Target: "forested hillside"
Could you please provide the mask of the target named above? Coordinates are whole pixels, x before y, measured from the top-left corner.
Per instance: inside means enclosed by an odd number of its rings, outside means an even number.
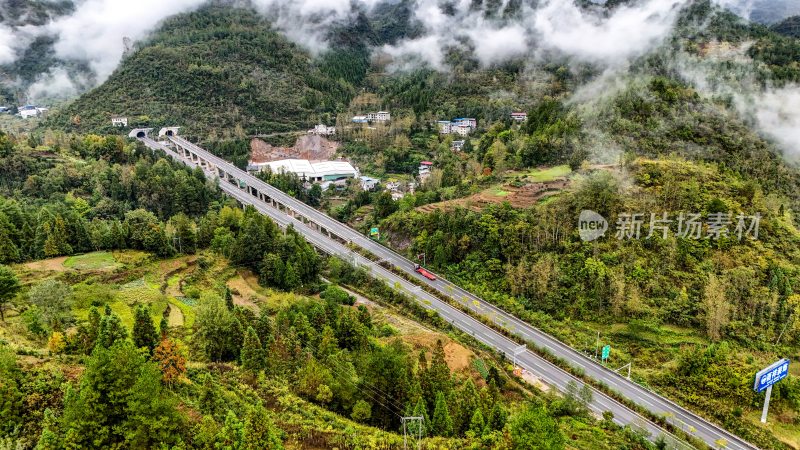
[[[131,126],[182,125],[187,133],[224,136],[242,136],[244,131],[265,133],[295,129],[310,125],[321,115],[334,111],[352,96],[354,88],[350,83],[339,78],[345,68],[331,69],[333,76],[312,61],[308,53],[276,32],[268,21],[251,9],[214,5],[169,19],[148,41],[139,44],[139,49],[126,59],[104,84],[78,99],[49,120],[47,126],[76,131],[112,132],[111,115],[129,116]]]
[[[11,168],[0,187],[0,442],[3,448],[225,448],[248,449],[316,448],[404,448],[399,417],[413,415],[426,418],[419,431],[426,446],[438,448],[526,448],[546,440],[552,449],[564,449],[568,440],[578,448],[657,448],[632,430],[619,428],[609,415],[599,419],[588,413],[589,391],[575,388],[562,397],[531,389],[513,374],[510,365],[414,302],[337,259],[323,259],[291,228],[282,234],[274,223],[251,208],[244,210],[220,197],[217,187],[202,175],[122,138],[49,133],[40,141],[0,135],[1,165]]]
[[[800,37],[800,16],[793,16],[777,24],[773,25],[772,29],[776,32],[785,35],[797,38]]]

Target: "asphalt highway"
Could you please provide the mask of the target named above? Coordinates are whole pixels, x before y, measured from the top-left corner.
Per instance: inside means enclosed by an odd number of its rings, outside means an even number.
[[[196,145],[178,136],[171,136],[168,141],[187,149],[241,181],[285,205],[344,240],[364,249],[412,277],[416,283],[411,283],[371,261],[351,251],[348,247],[230,183],[220,179],[219,185],[222,190],[242,203],[252,205],[284,227],[290,224],[310,242],[321,250],[369,269],[371,274],[395,287],[399,286],[404,292],[421,302],[425,307],[436,311],[446,320],[483,343],[504,353],[511,359],[520,345],[465,313],[423,290],[419,285],[426,285],[474,312],[491,320],[498,326],[527,342],[531,342],[566,361],[573,367],[581,370],[589,377],[606,384],[609,388],[657,415],[667,417],[671,424],[704,441],[712,448],[741,449],[753,449],[757,447],[671,401],[620,375],[564,343],[439,276],[432,281],[415,272],[413,262],[321,212],[299,201]],[[590,406],[595,412],[612,411],[616,422],[646,431],[653,438],[660,435],[667,437],[673,446],[682,447],[686,446],[660,427],[605,394],[594,389],[594,400]],[[518,365],[563,392],[571,380],[581,387],[583,382],[529,350],[515,356]],[[148,147],[165,151],[173,158],[191,166],[195,164],[170,148],[149,138],[140,138]],[[218,174],[206,171],[208,176],[218,178]]]

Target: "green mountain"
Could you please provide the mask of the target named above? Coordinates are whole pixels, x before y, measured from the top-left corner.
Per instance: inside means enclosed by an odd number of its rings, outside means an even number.
[[[0,64],[0,105],[13,104],[24,97],[25,90],[35,81],[37,77],[55,68],[65,68],[69,73],[80,74],[85,78],[90,75],[90,71],[85,63],[74,61],[65,61],[55,56],[54,46],[55,40],[52,36],[44,34],[36,37],[22,49],[13,62],[6,64]],[[40,1],[0,0],[0,25],[7,27],[13,31],[17,31],[26,27],[40,27],[45,25],[50,21],[64,15],[70,14],[76,8],[71,0],[49,1]]]
[[[772,30],[778,33],[789,36],[793,37],[800,38],[800,16],[794,16],[788,18],[781,22],[772,26]]]
[[[133,126],[183,125],[186,132],[202,132],[208,134],[241,128],[264,133],[289,130],[312,123],[320,116],[333,111],[353,95],[353,87],[347,82],[330,75],[312,60],[308,53],[288,41],[274,30],[268,21],[251,9],[215,5],[171,18],[147,41],[140,44],[135,52],[125,59],[107,81],[51,117],[46,125],[73,131],[111,131],[111,115],[126,115]]]

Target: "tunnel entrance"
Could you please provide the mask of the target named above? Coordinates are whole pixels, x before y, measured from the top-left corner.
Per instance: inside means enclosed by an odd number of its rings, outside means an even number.
[[[146,133],[143,131],[139,131],[136,135],[137,138],[142,138],[146,137]]]
[[[166,133],[166,135],[172,137],[174,134],[172,130],[167,130]]]

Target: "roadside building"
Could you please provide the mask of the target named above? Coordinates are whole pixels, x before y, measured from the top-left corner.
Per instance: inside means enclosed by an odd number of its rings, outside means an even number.
[[[465,140],[452,140],[450,148],[454,151],[460,151],[462,150],[465,143]]]
[[[368,123],[368,119],[367,116],[363,115],[357,115],[352,117],[351,122],[356,123]]]
[[[523,122],[527,120],[527,113],[525,112],[512,112],[511,114],[511,118],[515,121],[519,122]]]
[[[305,181],[315,183],[313,182],[333,181],[348,178],[354,178],[359,176],[358,171],[349,162],[343,161],[326,161],[312,162],[302,159],[287,159],[277,161],[258,163],[249,162],[248,168],[258,171],[261,171],[268,167],[274,173],[294,173],[300,178]]]
[[[127,117],[116,116],[112,116],[111,121],[113,126],[118,127],[127,127],[128,125],[128,121]]]

